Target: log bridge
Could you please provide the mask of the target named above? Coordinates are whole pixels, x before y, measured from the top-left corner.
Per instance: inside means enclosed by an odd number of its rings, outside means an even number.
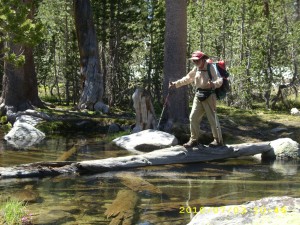
[[[11,178],[19,178],[38,177],[55,176],[63,174],[77,174],[98,173],[117,170],[123,170],[133,168],[158,165],[191,163],[195,163],[219,160],[229,158],[233,158],[258,154],[270,154],[273,149],[271,142],[261,142],[257,143],[248,143],[222,146],[218,147],[210,147],[201,145],[191,148],[187,148],[178,145],[142,154],[110,158],[77,162],[71,161],[38,162],[10,167],[0,167],[0,179]]]

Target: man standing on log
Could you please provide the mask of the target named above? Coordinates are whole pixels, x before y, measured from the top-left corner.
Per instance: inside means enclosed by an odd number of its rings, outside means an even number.
[[[194,51],[190,59],[194,62],[195,66],[187,75],[180,79],[174,82],[169,82],[169,88],[178,88],[185,85],[192,83],[196,86],[197,90],[193,102],[193,104],[189,119],[190,119],[190,128],[191,136],[189,141],[182,146],[187,147],[185,148],[192,147],[198,145],[198,141],[200,136],[200,123],[205,113],[207,117],[210,124],[214,139],[210,144],[210,146],[219,146],[223,145],[223,140],[220,125],[216,113],[216,98],[215,89],[221,86],[223,82],[222,77],[218,73],[215,66],[208,66],[209,58],[207,55],[200,51]],[[208,73],[209,68],[212,79],[211,79]]]

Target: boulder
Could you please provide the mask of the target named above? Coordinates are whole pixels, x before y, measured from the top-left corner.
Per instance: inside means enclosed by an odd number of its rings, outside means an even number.
[[[288,129],[284,127],[279,127],[275,128],[269,131],[272,133],[275,134],[277,133],[288,132]]]
[[[94,110],[97,111],[102,111],[102,112],[107,114],[109,111],[109,106],[105,104],[104,103],[99,101],[100,102],[97,102],[94,106]]]
[[[144,130],[140,132],[124,136],[117,138],[112,141],[115,144],[120,147],[128,150],[149,151],[155,150],[168,147],[173,146],[178,144],[178,140],[175,136],[168,133],[156,130],[148,129],[149,130]]]
[[[25,122],[20,122],[22,121],[17,120],[14,124],[13,128],[9,131],[9,133],[4,136],[4,139],[11,145],[17,148],[26,148],[38,143],[45,138],[45,134],[39,130],[29,123]]]
[[[295,198],[284,196],[282,197],[269,197],[254,201],[249,202],[242,205],[233,205],[213,207],[205,207],[201,208],[188,225],[203,225],[212,224],[216,225],[235,224],[266,224],[270,225],[287,224],[299,224],[300,212],[300,198]]]
[[[111,133],[116,133],[120,131],[121,129],[119,125],[114,123],[113,122],[110,126],[109,124],[108,131],[106,132]]]
[[[280,138],[278,139],[270,142],[270,144],[272,148],[273,149],[269,151],[262,154],[262,159],[268,158],[268,159],[272,158],[281,159],[298,159],[300,156],[300,145],[295,141],[289,138]]]
[[[300,116],[300,111],[296,108],[292,108],[291,111],[291,115]]]
[[[39,122],[43,121],[43,119],[36,117],[28,115],[22,115],[18,117],[17,116],[16,123],[15,121],[14,126],[17,126],[19,122],[20,123],[25,123],[29,124],[33,126],[36,126]]]

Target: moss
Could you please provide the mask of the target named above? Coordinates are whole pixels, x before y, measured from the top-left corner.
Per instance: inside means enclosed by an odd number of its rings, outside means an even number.
[[[81,118],[75,119],[66,119],[62,121],[54,121],[48,122],[50,121],[39,123],[36,127],[36,128],[47,134],[54,134],[77,133],[82,132],[87,133],[91,133],[96,132],[103,133],[107,133],[109,125],[113,123],[115,123],[121,125],[131,125],[133,122],[133,120],[120,119],[116,118],[96,118],[98,119],[93,118],[85,119],[86,118],[79,119]]]
[[[97,121],[87,120],[76,120],[57,121],[51,122],[43,122],[39,124],[38,124],[36,128],[42,131],[47,134],[51,134],[58,133],[62,134],[67,133],[89,132],[101,131],[101,125],[100,127]],[[102,131],[103,130],[107,129],[104,127],[102,127]]]
[[[8,122],[8,123],[2,125],[2,128],[5,133],[8,133],[12,128],[12,124]]]
[[[120,131],[120,132],[109,134],[103,139],[103,143],[104,142],[108,143],[117,138],[120,137],[127,135],[131,134],[130,133],[129,131]]]
[[[35,127],[38,129],[47,134],[55,133],[55,132],[60,130],[60,128],[63,128],[63,122],[59,121],[55,121],[57,122],[44,122],[40,123]]]
[[[0,121],[1,124],[4,124],[8,122],[7,117],[8,116],[1,116]]]

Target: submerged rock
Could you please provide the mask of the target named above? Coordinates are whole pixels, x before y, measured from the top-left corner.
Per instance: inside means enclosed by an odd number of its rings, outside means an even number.
[[[55,207],[58,209],[53,209],[51,210],[42,208],[38,211],[36,213],[33,217],[33,224],[38,225],[47,225],[66,224],[76,224],[75,222],[76,220],[72,214],[72,213],[65,211],[61,210],[60,207]]]
[[[254,201],[249,202],[242,205],[233,205],[213,207],[204,207],[199,210],[197,214],[191,221],[188,225],[214,225],[249,224],[266,224],[270,225],[289,224],[299,224],[300,212],[300,198],[294,198],[285,196],[283,197],[269,197]]]
[[[155,150],[168,147],[173,146],[178,144],[178,140],[175,136],[168,133],[156,130],[149,129],[140,132],[124,136],[117,138],[112,141],[115,144],[120,147],[128,150],[149,151]]]
[[[14,198],[18,198],[17,199],[26,203],[35,203],[41,201],[41,199],[37,190],[33,189],[33,186],[31,185],[26,185],[23,190],[18,191],[14,193]]]

